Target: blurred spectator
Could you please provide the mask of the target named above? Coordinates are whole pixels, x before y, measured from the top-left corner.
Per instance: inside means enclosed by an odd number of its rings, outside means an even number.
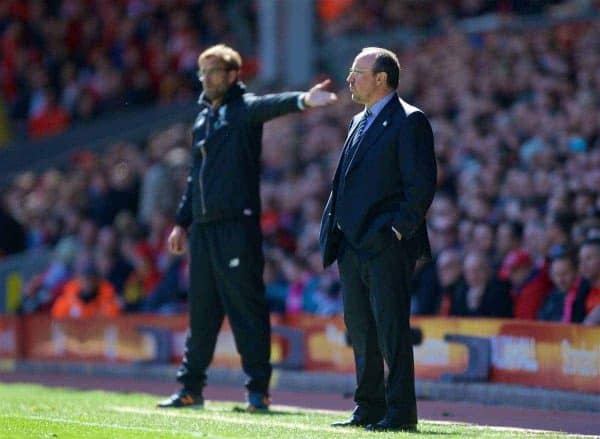
[[[470,246],[474,251],[482,253],[492,257],[494,252],[495,236],[496,232],[492,224],[485,222],[479,222],[474,225],[472,238],[473,238],[472,244]]]
[[[23,251],[25,249],[26,241],[26,236],[25,229],[4,207],[2,200],[0,200],[0,260],[5,256]]]
[[[552,215],[549,220],[547,231],[549,243],[548,244],[551,249],[554,246],[568,246],[570,242],[570,238],[571,230],[576,219],[575,215],[569,212],[560,212]]]
[[[436,265],[434,260],[419,260],[416,264],[412,280],[411,291],[411,314],[421,315],[419,314],[433,314],[433,309],[437,309],[439,298],[440,290],[438,281],[435,270]]]
[[[590,288],[585,298],[584,303],[585,317],[584,324],[600,324],[600,239],[594,238],[584,242],[580,249],[579,255],[582,275],[589,283]]]
[[[412,313],[419,315],[449,315],[454,292],[458,286],[462,281],[462,264],[461,253],[459,250],[448,248],[440,252],[435,262],[430,262],[416,270],[413,294]]]
[[[267,299],[270,311],[281,314],[285,313],[287,293],[287,284],[277,264],[274,259],[267,257],[265,258],[264,279]]]
[[[105,226],[99,230],[97,238],[95,253],[96,257],[95,262],[100,275],[104,278],[109,281],[119,295],[123,293],[126,282],[133,270],[132,263],[125,258],[122,253],[118,241],[118,237],[115,230],[109,226]]]
[[[511,251],[522,247],[523,231],[523,227],[521,223],[516,221],[505,221],[500,223],[497,229],[495,249],[496,248],[497,257],[495,262],[499,265],[506,255]]]
[[[126,236],[121,244],[121,251],[130,263],[132,264],[133,268],[127,279],[123,288],[123,293],[124,309],[127,311],[138,311],[143,305],[143,303],[152,291],[157,288],[162,276],[156,264],[156,255],[153,249],[147,240],[132,236]]]
[[[553,257],[550,263],[550,277],[552,281],[553,287],[544,302],[538,313],[537,319],[548,321],[562,321],[565,308],[565,300],[569,292],[579,281],[576,279],[577,275],[576,267],[570,255],[566,251]]]
[[[342,313],[343,305],[340,279],[337,267],[329,267],[323,271],[322,268],[322,260],[320,252],[315,247],[308,257],[308,265],[311,275],[304,292],[303,308],[304,312],[312,313],[320,315],[337,315]]]
[[[185,303],[189,286],[189,269],[188,265],[189,261],[187,258],[171,257],[168,262],[167,267],[161,279],[154,289],[144,298],[138,308],[141,312],[149,312],[165,314],[181,313],[186,311]]]
[[[20,312],[26,314],[37,312],[48,312],[61,292],[66,282],[71,278],[73,270],[72,264],[77,252],[77,246],[75,240],[63,239],[57,245],[53,252],[52,262],[46,270],[30,279],[25,286],[21,305]]]
[[[76,277],[66,283],[62,289],[52,308],[51,313],[52,317],[57,318],[79,318],[86,319],[96,317],[116,317],[120,312],[120,307],[116,293],[108,281],[100,277],[95,267],[91,261],[88,261],[79,271]]]
[[[539,310],[550,291],[552,285],[547,272],[547,267],[537,268],[530,254],[526,250],[518,249],[508,253],[504,259],[499,274],[499,278],[510,281],[513,303],[514,317],[521,319],[535,319]]]
[[[169,151],[178,146],[179,142],[183,143],[185,139],[183,126],[177,125],[166,131],[156,135],[151,138],[148,149],[149,159],[149,165],[142,178],[140,193],[139,210],[138,214],[141,221],[147,224],[155,211],[164,212],[172,212],[175,208],[175,204],[177,197],[175,182],[169,165],[167,161]]]
[[[44,104],[30,116],[28,123],[28,132],[30,137],[35,140],[44,137],[55,135],[65,130],[68,126],[70,117],[66,110],[57,102],[54,92],[46,90],[42,99]]]
[[[306,294],[306,298],[313,301],[315,305],[314,309],[305,307],[305,312],[311,312],[316,314],[329,316],[338,315],[342,313],[343,306],[341,288],[339,277],[339,273],[335,270],[328,268],[321,276],[314,278],[318,281],[318,285],[314,292]]]
[[[450,313],[454,316],[479,317],[502,317],[507,318],[512,316],[512,301],[509,292],[509,287],[506,282],[494,278],[490,262],[485,254],[478,252],[469,252],[465,257],[463,265],[464,280],[454,291],[452,299]]]
[[[282,261],[282,266],[283,272],[288,282],[288,288],[286,294],[285,315],[292,315],[300,313],[303,311],[304,301],[304,293],[306,285],[308,281],[308,274],[305,263],[301,258],[291,258]]]

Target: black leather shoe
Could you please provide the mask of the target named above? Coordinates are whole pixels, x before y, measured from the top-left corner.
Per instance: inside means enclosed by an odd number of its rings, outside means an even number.
[[[168,398],[158,403],[156,407],[163,408],[180,408],[187,407],[191,408],[202,409],[204,404],[204,400],[201,394],[195,394],[184,389],[183,389],[178,392],[172,395]]]
[[[375,432],[380,431],[390,431],[413,432],[417,432],[417,423],[403,423],[395,422],[386,417],[385,417],[377,423],[370,424],[366,426],[366,430]]]
[[[349,419],[342,421],[335,422],[330,425],[333,427],[352,427],[365,426],[369,424],[369,422],[362,418],[353,415]]]
[[[335,422],[330,425],[336,427],[351,427],[366,426],[375,423],[382,418],[384,414],[384,410],[368,410],[358,405],[354,410],[350,418],[344,421]]]

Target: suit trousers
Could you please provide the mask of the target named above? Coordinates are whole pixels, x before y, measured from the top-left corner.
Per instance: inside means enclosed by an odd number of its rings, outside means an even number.
[[[343,239],[338,254],[338,261],[343,293],[345,323],[350,337],[355,359],[357,385],[354,397],[356,404],[367,409],[379,409],[383,406],[400,422],[410,424],[417,422],[417,414],[414,379],[414,363],[409,319],[410,313],[410,283],[415,265],[415,253],[402,241],[397,240],[390,229],[390,243],[377,254],[370,257],[363,255]],[[384,360],[388,367],[387,383],[384,380]]]
[[[264,257],[262,251],[262,236],[258,217],[245,217],[224,221],[192,224],[190,238],[190,288],[188,296],[189,312],[189,332],[187,337],[183,361],[176,378],[186,389],[199,394],[206,383],[206,371],[213,357],[219,330],[226,314],[231,326],[237,350],[241,357],[242,368],[249,378],[245,387],[252,392],[267,393],[272,370],[270,363],[270,324],[268,307],[263,279]]]

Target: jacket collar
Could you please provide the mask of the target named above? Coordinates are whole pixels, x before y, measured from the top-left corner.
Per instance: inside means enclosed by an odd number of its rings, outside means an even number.
[[[397,111],[404,111],[397,93],[384,107],[364,134],[354,153],[345,175],[349,173],[364,156],[366,152],[377,140],[384,131],[389,128],[392,122],[392,115]]]

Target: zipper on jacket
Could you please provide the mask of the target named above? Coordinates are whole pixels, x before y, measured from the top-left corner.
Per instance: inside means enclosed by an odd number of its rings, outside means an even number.
[[[201,202],[201,206],[202,214],[205,215],[207,211],[206,207],[203,184],[203,177],[207,154],[207,151],[205,146],[206,142],[210,135],[212,128],[211,123],[214,112],[209,108],[205,117],[205,137],[200,143],[200,148],[202,159],[202,163],[200,168],[199,177],[199,185]]]
[[[202,214],[205,215],[207,211],[205,201],[203,183],[203,177],[207,154],[206,149],[204,142],[201,143],[200,149],[202,157],[202,163],[200,168],[199,177],[199,184],[201,204]]]

